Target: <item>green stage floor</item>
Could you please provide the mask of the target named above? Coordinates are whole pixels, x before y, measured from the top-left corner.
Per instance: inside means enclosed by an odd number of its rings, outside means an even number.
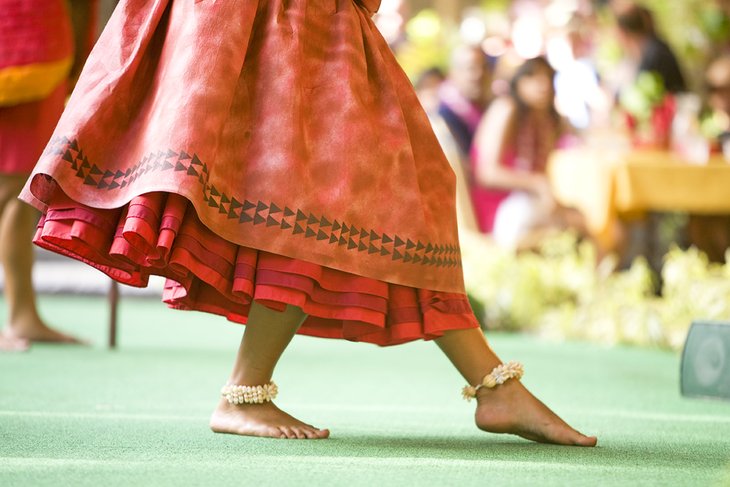
[[[332,429],[330,441],[288,441],[216,435],[207,430],[207,421],[229,369],[242,329],[217,317],[168,310],[158,301],[125,298],[121,310],[120,350],[112,352],[105,350],[106,306],[101,298],[43,297],[42,312],[61,327],[93,341],[92,347],[36,346],[26,354],[0,354],[0,485],[66,486],[103,485],[227,485],[419,485],[491,486],[508,485],[680,485],[685,486],[730,485],[730,403],[681,399],[678,393],[678,354],[629,348],[607,348],[583,343],[555,344],[517,335],[491,335],[492,344],[504,359],[518,359],[526,363],[525,383],[550,406],[584,432],[600,436],[598,449],[538,445],[513,437],[481,433],[472,426],[472,406],[459,399],[462,381],[433,344],[421,342],[387,349],[366,345],[297,337],[284,357],[275,378],[281,388],[279,405],[305,420]]]

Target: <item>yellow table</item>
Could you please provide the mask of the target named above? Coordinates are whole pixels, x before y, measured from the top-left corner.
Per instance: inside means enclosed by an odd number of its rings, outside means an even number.
[[[619,218],[646,211],[675,211],[702,214],[730,214],[730,166],[722,156],[712,156],[707,165],[690,164],[670,152],[641,150],[619,152],[585,147],[555,151],[551,157],[548,166],[548,172],[556,198],[560,203],[577,208],[585,215],[589,229],[606,248],[612,248],[615,241],[616,224]]]

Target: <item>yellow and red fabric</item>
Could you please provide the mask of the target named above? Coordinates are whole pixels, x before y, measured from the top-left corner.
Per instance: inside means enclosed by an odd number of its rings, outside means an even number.
[[[65,0],[0,0],[0,106],[7,106],[40,100],[50,95],[67,77],[73,62],[73,34]]]
[[[0,174],[29,174],[45,147],[62,112],[67,93],[66,82],[73,60],[73,39],[69,14],[64,0],[0,0]]]

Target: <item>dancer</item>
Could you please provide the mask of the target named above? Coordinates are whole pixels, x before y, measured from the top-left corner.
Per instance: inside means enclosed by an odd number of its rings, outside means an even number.
[[[36,244],[85,261],[124,283],[143,287],[152,273],[169,278],[163,298],[172,308],[208,311],[247,324],[236,361],[210,425],[215,432],[286,438],[326,438],[330,433],[289,416],[270,402],[278,393],[272,379],[276,363],[295,333],[388,345],[433,338],[468,382],[465,395],[477,398],[476,425],[488,431],[513,433],[538,441],[575,445],[594,445],[597,439],[579,434],[538,401],[519,383],[520,366],[503,366],[487,344],[465,297],[454,212],[454,178],[409,82],[370,19],[378,4],[338,0],[197,1],[126,0],[120,3],[90,57],[54,135],[21,196],[45,213],[35,237]]]
[[[17,196],[51,135],[62,112],[68,89],[67,79],[74,76],[74,34],[68,9],[62,0],[0,0],[0,19],[3,25],[0,35],[0,251],[5,279],[5,290],[9,315],[0,336],[0,351],[25,350],[32,341],[79,343],[77,339],[49,327],[40,316],[37,308],[31,276],[33,257],[31,241],[38,215],[35,209],[17,200]],[[78,32],[86,31],[91,3],[86,1],[74,2],[80,21]],[[83,48],[78,50],[76,58],[82,57]]]

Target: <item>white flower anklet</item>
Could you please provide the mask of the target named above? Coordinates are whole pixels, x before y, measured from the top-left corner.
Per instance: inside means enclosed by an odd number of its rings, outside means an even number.
[[[515,379],[519,380],[524,374],[524,366],[520,363],[515,361],[511,361],[505,364],[501,364],[496,367],[487,375],[483,379],[481,383],[475,386],[466,385],[462,390],[462,395],[465,400],[469,401],[476,397],[477,392],[480,388],[485,387],[490,389],[505,382],[510,379]]]
[[[230,384],[225,385],[221,390],[221,394],[231,405],[245,404],[261,404],[265,402],[269,402],[276,398],[278,391],[277,385],[272,381],[267,384],[255,386],[250,386]]]

